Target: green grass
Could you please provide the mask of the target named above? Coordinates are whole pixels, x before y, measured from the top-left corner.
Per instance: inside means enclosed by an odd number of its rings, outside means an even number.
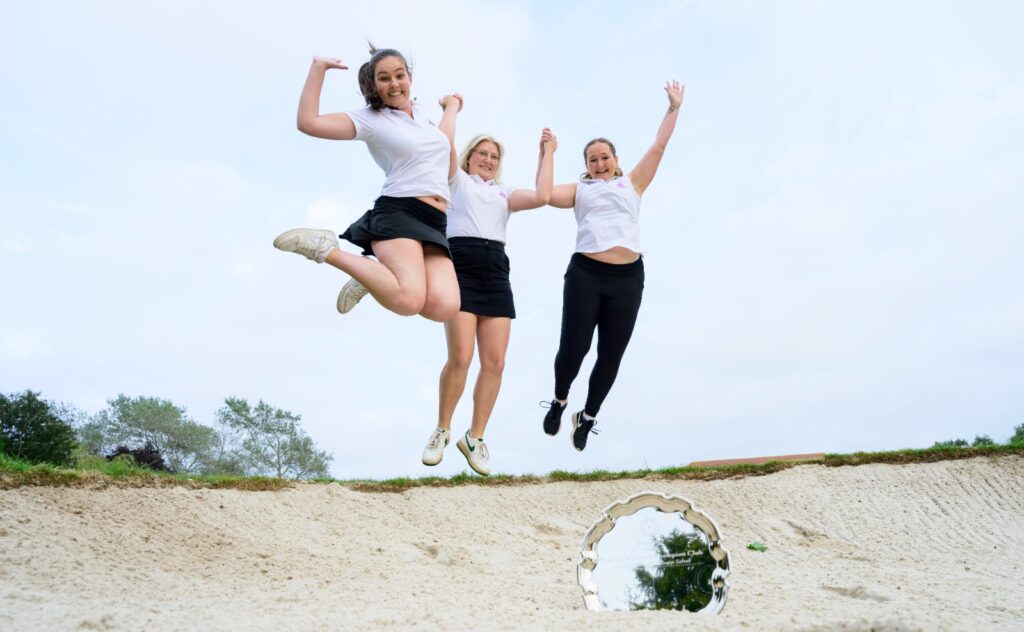
[[[153,471],[135,464],[128,458],[119,458],[109,461],[101,457],[87,457],[76,467],[62,467],[49,464],[34,464],[0,455],[0,490],[26,486],[65,486],[102,488],[112,486],[135,487],[164,487],[181,486],[193,488],[226,488],[259,491],[270,491],[288,487],[292,482],[266,477],[246,477],[211,475],[173,474]]]
[[[827,454],[821,459],[797,462],[789,461],[704,467],[685,466],[614,472],[603,470],[580,472],[557,470],[543,476],[498,474],[482,477],[465,472],[449,477],[396,478],[381,480],[340,480],[323,478],[303,483],[264,477],[204,476],[155,472],[137,466],[128,460],[87,459],[78,468],[67,468],[44,464],[31,464],[0,455],[0,490],[29,486],[61,486],[99,488],[114,486],[127,487],[178,487],[273,491],[288,488],[298,484],[340,484],[357,491],[374,492],[402,492],[413,488],[432,487],[525,485],[562,482],[593,482],[629,479],[634,480],[712,480],[766,475],[801,465],[819,465],[829,467],[853,466],[873,463],[904,464],[1007,455],[1024,455],[1024,444],[983,446],[971,448],[939,447],[853,454]]]

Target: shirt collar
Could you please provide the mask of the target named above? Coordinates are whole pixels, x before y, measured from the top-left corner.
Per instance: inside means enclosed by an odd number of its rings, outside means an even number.
[[[475,182],[485,184],[489,186],[496,186],[496,183],[493,178],[487,182],[478,175],[474,174],[469,176],[469,178],[473,179]]]

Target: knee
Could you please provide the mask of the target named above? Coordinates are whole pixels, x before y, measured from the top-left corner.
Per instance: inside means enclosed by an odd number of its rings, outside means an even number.
[[[480,359],[481,371],[497,375],[502,375],[505,365],[505,359],[503,355],[495,354],[481,354]]]
[[[424,292],[404,291],[394,301],[393,307],[392,311],[403,316],[413,316],[418,314],[424,310],[425,304],[425,296]]]
[[[449,354],[446,369],[459,372],[468,372],[472,361],[473,353],[471,349],[467,351],[463,350],[450,351]]]
[[[439,322],[447,322],[456,316],[460,312],[461,303],[458,293],[451,295],[444,294],[428,296],[423,304],[420,314],[429,319]]]

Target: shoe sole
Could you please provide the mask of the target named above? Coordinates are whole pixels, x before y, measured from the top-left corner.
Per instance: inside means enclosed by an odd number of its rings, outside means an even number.
[[[459,449],[465,457],[470,467],[479,474],[485,476],[489,476],[490,472],[479,470],[470,457],[471,453],[464,440],[460,438],[456,444]]]
[[[569,436],[570,436],[570,441],[574,449],[579,452],[583,452],[583,449],[576,446],[574,438],[575,438],[575,433],[580,424],[579,419],[582,413],[578,412],[572,414],[571,420],[572,424],[572,431]]]
[[[336,303],[336,310],[341,314],[348,314],[365,296],[361,297],[357,300],[347,305],[348,301],[344,300],[347,298],[346,288],[348,284],[346,282],[346,287],[343,287],[338,296]]]
[[[346,294],[344,286],[338,296],[336,303],[336,309],[339,314],[346,314],[356,305],[354,304],[347,306],[345,305],[346,301],[344,300]]]
[[[296,252],[286,247],[286,243],[290,241],[298,235],[315,229],[297,228],[299,229],[290,229],[280,234],[274,239],[273,244],[275,248],[289,252]]]
[[[287,244],[298,236],[304,233],[313,232],[325,232],[333,235],[333,232],[323,229],[297,228],[287,230],[276,237],[273,242],[273,246],[278,249],[287,252],[298,254],[318,263],[315,258],[310,257]],[[335,241],[334,247],[338,247],[336,240]]]
[[[436,461],[430,462],[423,457],[421,460],[423,464],[429,466],[435,466],[439,464],[443,459],[443,450],[447,447],[448,443],[446,442],[442,448]]]

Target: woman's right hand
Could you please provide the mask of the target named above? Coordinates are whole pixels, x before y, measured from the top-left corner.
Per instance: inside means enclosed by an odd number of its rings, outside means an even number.
[[[314,56],[313,58],[312,65],[321,67],[325,70],[330,69],[348,69],[348,66],[344,65],[341,59],[328,57]]]
[[[438,102],[442,109],[447,109],[448,106],[453,103],[453,99],[458,105],[458,111],[461,112],[464,104],[463,97],[458,93],[451,93],[453,94],[446,95],[440,98]]]
[[[549,146],[552,152],[556,150],[558,145],[556,136],[551,131],[549,128],[544,128],[540,140],[540,150],[542,154]]]

